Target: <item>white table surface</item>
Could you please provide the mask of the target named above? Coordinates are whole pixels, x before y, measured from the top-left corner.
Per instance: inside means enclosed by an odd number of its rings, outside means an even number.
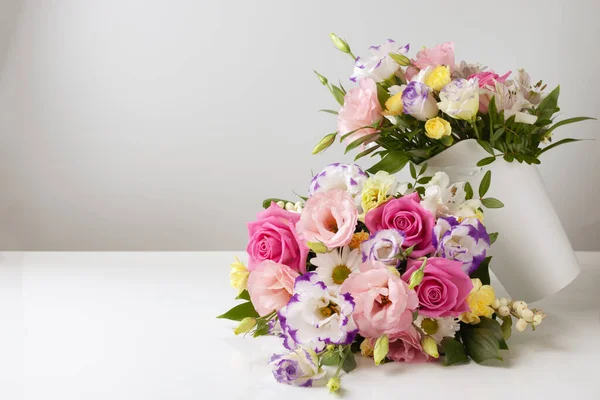
[[[0,399],[116,400],[249,398],[266,399],[332,399],[325,388],[304,389],[277,384],[266,364],[271,354],[282,350],[278,340],[269,336],[257,339],[237,337],[232,334],[233,322],[214,318],[236,303],[228,280],[229,266],[234,254],[245,260],[244,253],[2,253],[0,257]],[[514,333],[501,366],[485,367],[473,363],[447,368],[438,364],[414,365],[391,363],[376,368],[369,359],[358,357],[359,368],[342,378],[346,399],[392,398],[449,399],[520,399],[561,398],[600,399],[600,264],[597,257],[587,254],[582,258],[583,270],[579,277],[563,291],[534,305],[543,309],[550,315],[536,332]]]

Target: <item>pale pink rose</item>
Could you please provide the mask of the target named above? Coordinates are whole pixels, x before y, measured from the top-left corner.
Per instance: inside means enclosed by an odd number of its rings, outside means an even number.
[[[415,327],[411,325],[407,330],[400,332],[389,337],[389,351],[387,357],[393,361],[411,363],[420,363],[428,361],[432,358],[423,352],[420,342],[420,336]]]
[[[377,87],[375,81],[369,78],[364,78],[359,80],[359,86],[348,91],[344,98],[344,104],[340,110],[338,116],[338,133],[342,135],[363,127],[372,125],[382,119],[382,108],[379,102],[377,94]],[[377,131],[372,128],[365,128],[357,131],[346,138],[345,142],[349,143],[359,138]]]
[[[267,260],[256,265],[254,269],[250,274],[247,283],[247,287],[252,303],[259,315],[263,316],[280,309],[286,305],[292,296],[295,279],[300,275],[286,265]]]
[[[441,65],[448,66],[451,72],[455,69],[454,42],[447,42],[430,48],[421,49],[417,54],[415,60],[412,60],[413,65],[422,70],[430,66],[435,67]]]
[[[345,190],[336,189],[317,193],[307,200],[296,227],[299,235],[302,239],[308,242],[321,242],[330,249],[347,245],[352,239],[358,219],[358,214],[353,197]]]
[[[480,103],[479,111],[483,113],[487,113],[489,103],[494,94],[496,82],[504,83],[508,77],[511,73],[511,70],[501,76],[491,71],[486,72],[480,72],[469,76],[468,79],[477,78],[478,80],[479,87],[487,90],[480,91],[480,95],[479,99]]]
[[[340,293],[350,293],[355,300],[354,319],[362,336],[374,338],[384,335],[393,335],[405,330],[411,326],[413,320],[412,313],[418,306],[418,299],[414,290],[409,289],[407,283],[388,269],[375,266],[371,269],[366,266],[361,268],[361,273],[352,274],[345,280],[340,289]]]

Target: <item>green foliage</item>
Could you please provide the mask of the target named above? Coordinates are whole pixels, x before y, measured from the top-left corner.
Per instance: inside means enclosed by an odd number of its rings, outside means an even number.
[[[240,321],[247,317],[252,317],[256,318],[260,316],[259,315],[250,301],[238,305],[232,308],[224,314],[218,316],[217,318],[227,319],[236,321]]]
[[[504,207],[504,205],[500,200],[493,198],[485,198],[481,200],[482,204],[487,208],[500,208]]]
[[[469,361],[466,353],[465,346],[459,341],[454,338],[446,337],[441,341],[441,346],[444,353],[443,364],[446,366],[465,363]]]
[[[489,285],[490,283],[489,265],[492,258],[491,256],[486,258],[480,263],[479,267],[469,276],[473,279],[477,279],[476,278],[480,279],[483,285]]]
[[[462,338],[467,353],[475,362],[480,363],[495,359],[501,361],[500,350],[508,348],[502,334],[502,330],[497,321],[485,317],[481,317],[481,321],[478,325],[461,324],[460,334]]]
[[[513,316],[509,315],[507,316],[502,318],[503,322],[501,328],[502,333],[504,340],[508,340],[511,336],[512,332],[512,317]]]
[[[250,296],[248,291],[247,290],[243,290],[236,298],[236,300],[243,300],[250,301]]]
[[[488,170],[485,174],[479,186],[478,192],[481,199],[482,198],[483,198],[489,189],[491,182],[491,171]]]
[[[391,174],[397,173],[399,171],[408,163],[410,157],[407,153],[398,151],[392,151],[394,152],[389,152],[376,164],[367,170],[368,173],[374,174],[379,171],[385,171]]]
[[[494,244],[496,241],[499,233],[497,232],[493,232],[495,233],[490,233],[489,236],[490,240],[490,244]]]
[[[468,200],[474,199],[473,198],[473,189],[470,183],[468,182],[466,182],[464,186],[465,194],[465,199]]]
[[[357,367],[357,363],[356,363],[354,354],[350,351],[349,347],[347,351],[346,349],[346,354],[342,368],[344,372],[348,373],[355,369]]]
[[[276,203],[282,201],[285,203],[289,202],[289,200],[287,200],[276,198],[267,198],[269,199],[265,199],[262,204],[263,208],[266,209],[270,207],[272,203]]]

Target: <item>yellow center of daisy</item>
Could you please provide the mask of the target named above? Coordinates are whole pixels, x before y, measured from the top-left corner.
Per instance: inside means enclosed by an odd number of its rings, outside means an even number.
[[[339,265],[335,267],[334,268],[332,272],[332,279],[335,284],[342,284],[348,277],[351,273],[351,270],[345,265]]]
[[[421,322],[421,327],[426,334],[431,335],[435,334],[438,330],[439,329],[437,321],[433,319],[427,318],[426,318]]]

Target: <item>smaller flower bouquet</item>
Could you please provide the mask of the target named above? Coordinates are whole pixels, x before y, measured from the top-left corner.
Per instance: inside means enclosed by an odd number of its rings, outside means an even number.
[[[491,180],[491,171],[486,174],[475,196],[473,188],[467,183],[450,184],[448,176],[442,172],[426,177],[426,166],[410,168],[414,182],[400,184],[392,174],[382,171],[369,175],[356,165],[335,163],[328,166],[315,176],[309,186],[308,197],[294,203],[279,199],[266,199],[256,221],[248,224],[248,267],[237,260],[231,267],[231,283],[242,302],[219,317],[240,322],[233,333],[255,336],[272,335],[280,338],[287,352],[273,355],[270,362],[275,379],[282,383],[301,386],[326,385],[332,392],[339,391],[341,371],[349,372],[356,367],[355,354],[373,358],[375,364],[390,362],[416,363],[437,361],[446,366],[468,362],[469,358],[479,363],[494,359],[502,360],[501,351],[508,348],[506,341],[510,338],[514,319],[517,332],[536,328],[546,316],[539,310],[531,309],[523,302],[497,297],[490,283],[488,250],[499,234],[486,232],[483,208]]]

